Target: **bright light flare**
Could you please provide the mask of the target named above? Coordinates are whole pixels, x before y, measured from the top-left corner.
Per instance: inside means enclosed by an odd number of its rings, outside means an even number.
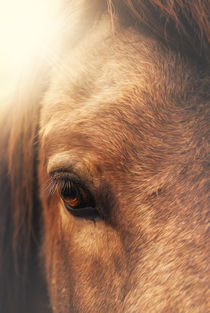
[[[0,95],[2,99],[2,93],[7,86],[13,84],[13,79],[18,76],[20,72],[25,70],[25,69],[30,63],[35,62],[42,58],[47,58],[50,50],[53,49],[53,45],[56,40],[55,38],[58,33],[59,28],[58,9],[59,0],[1,0],[0,5],[0,86],[1,90]]]
[[[0,37],[8,53],[8,58],[10,58],[14,61],[13,65],[17,66],[18,64],[24,63],[26,59],[40,54],[41,55],[48,46],[53,38],[56,28],[56,9],[58,1],[52,0],[7,0],[2,4],[0,6]]]

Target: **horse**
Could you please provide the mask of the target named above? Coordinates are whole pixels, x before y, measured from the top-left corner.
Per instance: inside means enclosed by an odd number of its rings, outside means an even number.
[[[205,313],[209,311],[209,243],[208,239],[209,183],[209,81],[210,33],[208,0],[193,1],[181,0],[106,0],[76,0],[62,2],[61,16],[70,23],[60,35],[55,62],[49,66],[40,62],[40,66],[32,65],[18,91],[12,95],[7,105],[1,107],[0,164],[0,312],[5,313],[48,313],[127,313],[182,312]]]

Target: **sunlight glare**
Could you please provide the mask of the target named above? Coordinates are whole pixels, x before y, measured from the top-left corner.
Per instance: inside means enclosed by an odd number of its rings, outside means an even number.
[[[28,66],[28,64],[42,58],[47,58],[47,54],[52,47],[55,37],[58,32],[58,20],[57,16],[58,12],[58,0],[6,0],[0,2],[0,36],[1,40],[0,51],[0,74],[1,94],[5,84],[5,86],[11,84],[16,76]]]

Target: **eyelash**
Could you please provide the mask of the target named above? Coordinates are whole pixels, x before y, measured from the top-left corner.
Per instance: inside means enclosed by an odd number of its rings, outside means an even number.
[[[103,218],[99,211],[95,207],[95,200],[90,192],[82,183],[75,179],[72,179],[68,173],[60,172],[52,173],[47,188],[49,195],[51,195],[57,192],[59,196],[63,202],[65,207],[72,215],[77,217],[91,220],[95,222],[95,218]]]

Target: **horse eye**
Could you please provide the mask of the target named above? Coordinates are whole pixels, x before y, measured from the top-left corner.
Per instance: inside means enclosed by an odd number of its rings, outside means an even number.
[[[98,211],[95,207],[95,203],[93,198],[90,192],[85,188],[81,186],[81,185],[70,180],[66,180],[58,183],[58,191],[61,198],[67,210],[73,215],[82,218],[90,219],[94,220],[96,217],[100,217],[100,215]]]
[[[65,204],[69,205],[72,208],[80,208],[84,206],[88,206],[92,203],[88,203],[91,202],[89,198],[90,198],[87,191],[85,191],[82,187],[75,183],[71,181],[65,181],[61,187],[59,188],[59,192],[61,197]]]

